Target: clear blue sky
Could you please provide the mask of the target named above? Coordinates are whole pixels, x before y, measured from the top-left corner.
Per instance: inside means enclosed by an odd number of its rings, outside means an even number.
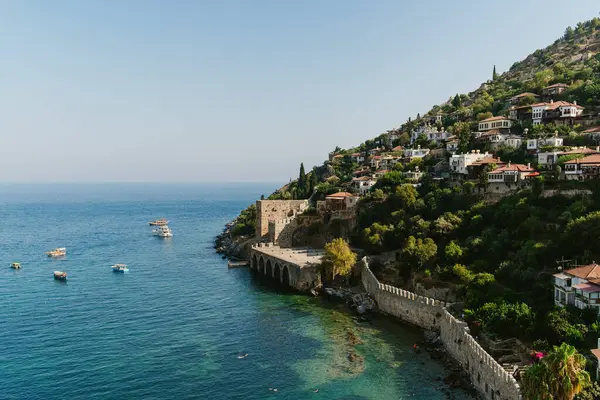
[[[581,0],[569,4],[556,0],[451,1],[443,0],[342,0],[302,1],[270,0],[158,1],[0,0],[0,182],[86,181],[286,181],[296,174],[301,160],[307,168],[321,163],[335,146],[350,147],[399,124],[456,93],[470,91],[490,77],[494,63],[500,73],[536,49],[548,45],[563,34],[565,27],[598,15],[600,7],[597,0]]]

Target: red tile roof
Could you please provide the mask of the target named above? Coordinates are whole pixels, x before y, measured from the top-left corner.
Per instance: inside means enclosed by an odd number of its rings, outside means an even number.
[[[393,152],[402,151],[403,149],[403,147],[401,146],[397,146],[392,149]]]
[[[562,83],[557,83],[552,85],[551,85],[544,88],[545,89],[553,88],[558,87],[569,87],[569,85]]]
[[[356,196],[350,193],[346,192],[339,192],[337,193],[336,193],[329,195],[326,196],[326,199],[342,199],[350,197],[356,197]]]
[[[500,159],[500,158],[487,157],[480,160],[474,162],[469,165],[473,166],[477,166],[490,164],[494,163],[498,165],[503,165],[507,164]]]
[[[538,97],[538,95],[533,93],[527,92],[525,92],[512,97],[512,99],[517,99],[522,97],[531,96]]]
[[[583,131],[582,133],[600,133],[600,126],[596,126]]]
[[[584,279],[592,281],[593,280],[600,279],[600,265],[593,263],[593,264],[582,266],[577,267],[572,269],[566,270],[564,272],[570,275],[578,277]]]
[[[503,116],[494,116],[496,117],[491,117],[483,120],[478,122],[483,122],[487,122],[501,120],[508,120],[508,118]]]
[[[597,154],[599,153],[599,152],[595,150],[587,148],[578,148],[580,149],[575,148],[577,149],[573,149],[566,151],[564,151],[559,154],[563,155],[580,154],[586,155]]]
[[[532,168],[526,165],[522,164],[516,164],[508,162],[510,163],[498,168],[497,169],[490,172],[491,173],[497,174],[511,171],[520,172],[532,172],[536,171]]]
[[[572,160],[565,162],[565,164],[596,164],[600,163],[600,154],[594,154],[585,157]]]

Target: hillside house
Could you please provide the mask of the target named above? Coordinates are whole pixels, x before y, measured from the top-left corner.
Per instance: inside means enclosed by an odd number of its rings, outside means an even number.
[[[453,154],[458,151],[459,144],[459,140],[454,136],[450,136],[446,142],[446,151],[449,152]]]
[[[353,194],[346,192],[340,192],[326,196],[325,201],[326,209],[329,211],[333,211],[348,210],[353,208],[357,204],[359,197]]]
[[[559,147],[563,146],[563,139],[556,136],[548,138],[528,139],[527,142],[527,150],[532,151],[537,151],[544,147]]]
[[[507,165],[500,158],[488,157],[484,158],[476,161],[467,166],[467,179],[475,180],[479,178],[481,174],[486,168],[490,167],[495,169]]]
[[[403,157],[402,161],[407,163],[416,158],[422,158],[430,154],[430,149],[426,148],[422,148],[419,146],[415,149],[404,149]]]
[[[491,158],[494,156],[491,154],[486,152],[481,154],[479,150],[474,150],[469,153],[458,154],[454,154],[450,157],[449,162],[449,167],[452,174],[467,176],[468,172],[467,167],[477,161],[481,160],[485,158]]]
[[[529,165],[517,164],[509,163],[494,170],[488,173],[488,184],[486,190],[490,192],[501,193],[517,189],[524,184],[528,178],[540,175]]]
[[[365,161],[365,157],[364,154],[360,153],[354,153],[350,155],[352,161],[356,163],[361,164]]]
[[[514,120],[524,121],[525,120],[530,120],[532,117],[532,108],[529,104],[525,106],[511,106],[509,110],[509,119]]]
[[[566,180],[579,180],[600,179],[600,154],[593,154],[585,157],[572,160],[565,162],[564,167],[564,172]]]
[[[373,174],[375,178],[380,178],[389,172],[391,172],[390,171],[386,169],[382,169],[374,172],[374,174]]]
[[[494,117],[488,118],[479,122],[478,129],[481,132],[487,132],[491,130],[497,130],[502,133],[509,133],[513,123],[513,121],[506,117],[502,116],[498,116]]]
[[[415,183],[421,180],[425,174],[424,172],[420,171],[418,165],[415,170],[416,171],[404,171],[403,174],[406,179],[411,182]]]
[[[506,146],[512,148],[518,148],[520,147],[522,143],[522,139],[520,136],[514,135],[507,135],[504,139],[503,143],[500,143]]]
[[[393,148],[392,149],[391,151],[395,153],[402,153],[403,149],[403,147],[401,146],[397,146]]]
[[[357,178],[353,178],[352,183],[354,191],[362,196],[363,196],[376,184],[377,180],[376,178],[369,176],[364,176]]]
[[[598,313],[600,306],[600,266],[594,263],[570,269],[553,275],[554,279],[554,301],[557,306],[561,306],[572,305],[580,309],[584,309],[588,307],[594,307]]]
[[[379,155],[385,149],[378,147],[368,150],[368,154],[372,156],[373,155]]]
[[[438,131],[437,126],[433,126],[429,124],[424,124],[414,129],[411,133],[410,144],[414,144],[421,135],[424,135],[429,142],[433,141],[439,143],[446,140],[450,135],[448,132],[442,131]]]
[[[543,168],[548,169],[552,169],[558,162],[558,160],[562,153],[562,151],[556,150],[557,151],[542,152],[538,152],[537,157],[538,165]]]
[[[549,86],[542,89],[542,95],[547,96],[554,96],[559,95],[566,91],[569,87],[569,85],[562,83],[558,83]]]
[[[512,97],[509,100],[509,104],[512,105],[517,105],[521,100],[522,99],[529,97],[537,98],[540,97],[536,94],[535,93],[525,92]]]
[[[538,125],[553,122],[557,124],[566,124],[573,125],[575,118],[579,117],[582,115],[584,108],[576,104],[576,102],[572,103],[562,101],[551,101],[548,103],[537,103],[532,105],[532,125]]]

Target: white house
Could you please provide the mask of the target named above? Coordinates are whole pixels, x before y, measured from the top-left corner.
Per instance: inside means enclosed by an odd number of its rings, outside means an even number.
[[[480,160],[493,157],[493,155],[489,153],[480,153],[479,150],[474,150],[470,153],[458,154],[454,154],[450,157],[449,164],[451,173],[458,174],[467,175],[468,173],[467,167],[473,163]]]
[[[367,176],[362,176],[364,177],[355,178],[352,180],[353,186],[356,192],[357,192],[361,195],[364,195],[376,184],[377,180],[376,178]]]
[[[428,141],[434,141],[437,143],[441,142],[447,139],[451,135],[445,131],[438,131],[438,128],[436,126],[432,126],[428,124],[424,124],[414,129],[411,133],[410,144],[414,144],[420,135],[424,135]]]
[[[497,116],[495,117],[488,118],[479,122],[478,131],[485,132],[494,129],[508,130],[512,127],[513,121],[506,117],[502,116]]]
[[[564,163],[564,172],[567,180],[574,180],[597,179],[600,177],[600,154],[593,154],[581,158],[568,161]]]
[[[502,193],[518,188],[527,178],[539,175],[530,165],[517,164],[509,163],[494,170],[488,173],[488,185],[487,190],[491,192]]]
[[[591,307],[595,308],[597,313],[600,309],[600,266],[595,263],[566,270],[560,273],[554,275],[554,300],[556,305],[561,306],[572,305],[580,309]]]
[[[415,149],[404,149],[404,158],[409,160],[407,161],[409,161],[413,159],[414,158],[422,158],[426,156],[430,153],[430,149],[426,148],[422,148],[419,146]]]
[[[352,153],[351,156],[352,161],[358,163],[358,164],[362,164],[365,160],[365,158],[363,154],[361,153]]]
[[[554,167],[557,163],[560,156],[562,152],[560,151],[552,151],[548,152],[538,152],[537,157],[539,167],[550,168]]]
[[[532,105],[532,121],[533,125],[538,125],[547,122],[559,120],[566,120],[578,117],[582,114],[584,109],[575,102],[571,103],[563,101],[557,101],[555,102],[551,100],[549,103],[544,102],[542,103],[537,103]]]
[[[459,150],[458,149],[459,145],[459,141],[456,139],[451,139],[446,142],[446,150],[451,153],[454,153]]]
[[[555,137],[536,139],[527,139],[527,150],[538,150],[544,147],[559,147],[563,146],[563,139],[556,136]]]
[[[420,171],[418,165],[415,170],[416,171],[407,171],[403,172],[403,174],[406,178],[408,180],[412,182],[416,182],[420,181],[423,177],[424,176],[424,172]]]
[[[542,123],[542,120],[544,115],[544,111],[547,109],[548,103],[542,102],[544,103],[538,103],[534,104],[531,106],[532,110],[532,121],[533,125],[538,125]]]
[[[520,147],[522,143],[522,139],[520,136],[514,135],[507,135],[504,139],[503,144],[508,147],[514,148],[518,148]]]

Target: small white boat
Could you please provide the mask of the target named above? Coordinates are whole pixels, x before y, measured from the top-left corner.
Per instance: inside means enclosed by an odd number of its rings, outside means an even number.
[[[53,250],[46,253],[48,257],[58,257],[65,256],[66,254],[66,248],[57,248]]]
[[[54,271],[53,275],[55,280],[66,280],[67,278],[67,273],[62,271]]]
[[[113,273],[114,272],[118,272],[123,273],[129,271],[126,264],[116,264],[112,266]]]
[[[164,218],[162,218],[149,222],[149,225],[154,226],[162,226],[167,225],[169,221]]]
[[[14,262],[11,264],[11,268],[14,269],[19,269],[21,268],[21,264],[18,262]]]
[[[157,236],[165,238],[174,236],[173,235],[173,234],[169,227],[165,225],[161,226],[160,225],[157,229],[153,230],[153,234]]]

